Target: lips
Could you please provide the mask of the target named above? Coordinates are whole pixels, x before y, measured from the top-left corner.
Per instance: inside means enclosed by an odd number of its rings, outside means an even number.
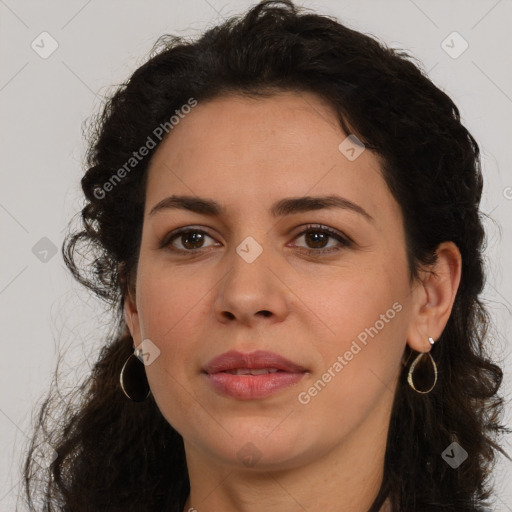
[[[258,351],[250,353],[243,353],[235,351],[230,351],[214,358],[203,369],[203,373],[214,390],[222,395],[241,400],[261,399],[273,394],[298,382],[306,375],[307,371],[304,367],[300,366],[277,354],[264,351]]]
[[[277,354],[265,351],[257,351],[250,353],[243,353],[236,351],[229,351],[214,358],[204,367],[204,371],[209,374],[213,374],[226,371],[230,372],[238,370],[262,370],[267,369],[270,373],[275,373],[275,370],[290,373],[302,373],[306,371],[305,367],[300,366]],[[248,371],[247,373],[257,374],[258,372]]]

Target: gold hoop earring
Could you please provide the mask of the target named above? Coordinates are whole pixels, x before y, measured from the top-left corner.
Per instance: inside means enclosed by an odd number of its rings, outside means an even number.
[[[437,366],[432,356],[430,352],[423,352],[419,353],[412,363],[409,369],[407,379],[408,383],[412,389],[421,394],[426,394],[430,393],[435,386],[437,382],[437,377],[438,373],[437,370]],[[413,381],[413,375],[417,365],[422,359],[425,354],[429,357],[433,370],[434,377],[434,381],[431,387],[424,391],[417,389]],[[431,345],[435,344],[433,338],[429,337],[429,341]]]

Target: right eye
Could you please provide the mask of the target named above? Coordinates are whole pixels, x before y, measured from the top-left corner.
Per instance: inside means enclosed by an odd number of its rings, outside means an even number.
[[[198,252],[205,247],[204,246],[205,237],[214,239],[203,230],[188,228],[183,228],[169,236],[164,237],[159,246],[161,248],[168,247],[171,251],[184,252]],[[175,247],[174,243],[177,240],[184,248]]]

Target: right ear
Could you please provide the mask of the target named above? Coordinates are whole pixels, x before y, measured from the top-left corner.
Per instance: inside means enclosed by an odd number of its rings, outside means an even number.
[[[128,327],[136,348],[141,342],[141,338],[139,316],[136,301],[136,294],[134,294],[127,282],[124,272],[124,268],[123,264],[119,264],[119,271],[120,279],[122,282],[122,286],[124,293],[124,300],[123,305],[125,321]]]

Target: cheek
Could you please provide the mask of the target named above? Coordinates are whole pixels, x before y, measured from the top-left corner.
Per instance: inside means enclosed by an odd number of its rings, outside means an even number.
[[[162,282],[147,291],[151,298],[147,303],[149,305],[144,316],[145,335],[159,347],[160,355],[152,364],[146,367],[146,372],[151,391],[159,409],[168,422],[182,435],[189,430],[191,424],[197,424],[198,428],[208,428],[208,425],[200,425],[205,416],[195,409],[201,405],[195,398],[195,391],[190,385],[191,375],[197,371],[197,356],[200,348],[193,344],[198,337],[197,329],[198,321],[196,316],[201,306],[197,301],[188,300],[192,293],[191,290],[179,293],[171,288],[162,286]]]
[[[209,298],[205,295],[208,288],[205,280],[199,279],[189,272],[185,275],[178,267],[171,268],[170,264],[156,262],[141,266],[140,279],[138,286],[138,298],[139,310],[144,331],[142,334],[167,350],[175,348],[179,352],[184,343],[179,343],[175,340],[183,341],[183,337],[187,336],[193,340],[194,332],[199,327],[197,317],[203,311],[205,302]]]
[[[380,338],[386,338],[391,330],[401,324],[397,320],[403,307],[404,298],[407,292],[399,276],[391,276],[382,270],[380,266],[374,264],[371,268],[353,269],[334,279],[325,280],[321,293],[312,290],[307,291],[308,299],[324,321],[326,326],[330,327],[331,335],[328,339],[328,346],[335,348],[342,348],[345,342],[358,338],[364,343],[365,337],[370,338],[369,329],[376,336],[375,327]]]
[[[147,376],[154,396],[157,401],[164,400],[166,405],[162,410],[172,410],[172,405],[177,403],[186,393],[183,387],[190,373],[196,370],[198,349],[195,345],[196,341],[201,339],[200,329],[204,322],[199,318],[203,316],[206,301],[204,285],[192,278],[184,280],[177,271],[169,272],[169,268],[156,268],[156,265],[147,271],[141,264],[137,292],[137,297],[141,324],[142,336],[151,340],[161,350],[158,358],[150,365],[146,367]]]
[[[390,404],[393,398],[400,367],[401,356],[403,349],[403,322],[400,316],[405,309],[390,297],[389,301],[375,301],[367,300],[364,308],[357,307],[356,301],[347,301],[343,311],[332,317],[331,323],[336,333],[335,341],[330,341],[334,336],[318,340],[315,347],[322,357],[322,362],[297,393],[297,402],[304,412],[304,418],[328,418],[333,430],[333,435],[340,436],[347,434],[355,428],[380,404]],[[312,436],[317,423],[313,423],[311,432]]]
[[[306,402],[309,397],[321,404],[337,404],[342,409],[356,410],[370,406],[385,390],[392,391],[394,387],[394,381],[400,368],[400,361],[405,342],[407,320],[406,309],[407,290],[404,278],[386,273],[378,264],[364,271],[345,275],[335,283],[326,283],[324,296],[310,297],[328,330],[325,335],[316,340],[314,349],[320,353],[322,361],[309,385],[318,383],[312,387],[302,389],[307,393]]]

